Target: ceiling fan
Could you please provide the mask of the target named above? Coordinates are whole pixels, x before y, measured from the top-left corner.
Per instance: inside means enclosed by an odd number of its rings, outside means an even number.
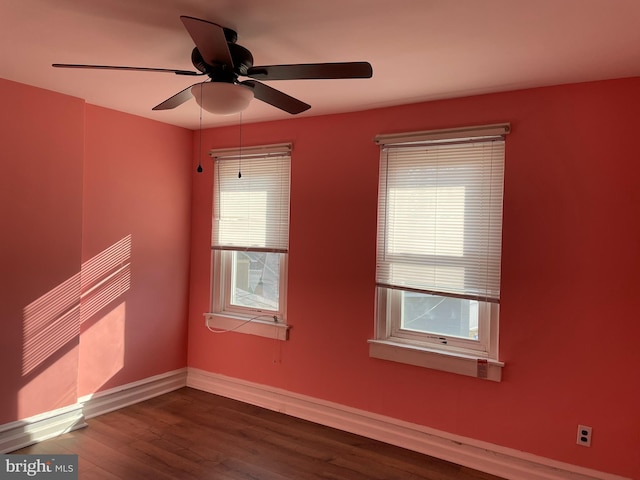
[[[172,69],[122,66],[70,64],[54,63],[53,67],[68,68],[126,70],[174,73],[178,75],[193,76],[208,75],[209,79],[186,88],[155,106],[152,110],[162,110],[173,109],[194,97],[202,108],[213,113],[224,114],[237,113],[247,107],[252,99],[255,98],[291,114],[297,114],[309,109],[310,105],[286,94],[259,81],[303,79],[326,79],[371,78],[373,73],[371,65],[367,62],[345,62],[254,66],[252,52],[237,43],[237,33],[233,30],[205,20],[187,16],[180,17],[195,45],[190,58],[198,72]],[[249,80],[240,81],[238,77],[249,77]]]

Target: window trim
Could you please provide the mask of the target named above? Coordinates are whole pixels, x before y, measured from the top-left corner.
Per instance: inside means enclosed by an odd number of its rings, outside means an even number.
[[[499,360],[488,359],[466,354],[432,349],[398,342],[390,340],[369,339],[369,357],[377,359],[391,361],[462,375],[499,382],[502,380],[502,370],[505,364]]]
[[[207,328],[218,333],[231,332],[235,332],[243,334],[249,334],[277,340],[285,341],[289,341],[289,335],[290,325],[278,322],[255,319],[249,321],[245,318],[238,317],[227,314],[222,314],[209,312],[203,314],[205,318],[205,324]]]
[[[504,365],[498,358],[499,322],[499,301],[485,298],[478,298],[486,314],[478,319],[483,325],[480,342],[471,344],[474,348],[468,348],[473,341],[445,335],[415,334],[399,332],[401,295],[404,288],[377,283],[376,292],[375,337],[368,341],[370,357],[423,367],[500,382]],[[468,127],[375,136],[374,141],[383,148],[387,145],[411,146],[416,143],[430,143],[439,144],[464,142],[484,139],[488,137],[503,137],[511,131],[509,123],[475,127]],[[443,344],[441,338],[447,338],[447,343]]]
[[[378,135],[374,138],[374,142],[379,145],[411,143],[429,141],[439,141],[467,139],[476,139],[491,136],[502,136],[511,132],[510,123],[495,124],[479,126],[472,126],[452,128],[422,131],[390,134],[382,134]]]

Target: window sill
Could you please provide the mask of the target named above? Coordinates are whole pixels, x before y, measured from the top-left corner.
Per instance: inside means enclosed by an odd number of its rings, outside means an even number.
[[[226,314],[216,313],[204,313],[206,327],[217,333],[231,332],[254,335],[274,339],[285,341],[289,340],[289,326],[283,323],[277,323],[272,320],[254,319]]]
[[[477,356],[442,351],[386,340],[369,340],[369,356],[375,358],[413,365],[463,375],[500,382],[504,363],[498,361]]]

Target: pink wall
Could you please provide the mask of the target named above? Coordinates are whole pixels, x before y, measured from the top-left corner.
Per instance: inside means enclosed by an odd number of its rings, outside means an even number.
[[[0,320],[2,327],[0,338],[0,362],[3,371],[0,398],[0,424],[73,403],[76,398],[76,375],[78,364],[77,310],[66,315],[73,307],[79,293],[79,273],[81,259],[83,130],[84,120],[84,102],[79,99],[60,95],[0,79],[0,128],[2,156],[0,180],[0,219],[1,223],[0,274]]]
[[[89,105],[82,100],[0,79],[0,130],[3,154],[0,181],[0,207],[2,226],[0,277],[0,319],[4,333],[0,337],[0,360],[4,371],[0,400],[0,425],[77,402],[77,397],[186,366],[186,323],[190,237],[191,147],[192,131]]]
[[[311,396],[583,466],[632,477],[640,476],[637,447],[640,443],[640,379],[633,369],[640,359],[634,294],[640,283],[639,260],[640,228],[636,219],[640,196],[635,139],[640,123],[634,109],[640,102],[640,78],[471,97],[356,113],[245,125],[242,136],[246,145],[294,141],[288,316],[293,329],[288,343],[237,334],[214,336],[204,330],[201,313],[208,310],[211,194],[211,162],[204,158],[205,173],[193,174],[188,155],[198,142],[189,131],[86,104],[81,100],[0,79],[0,125],[3,153],[0,198],[2,228],[0,310],[0,359],[5,373],[0,398],[0,424],[73,403],[77,397],[185,366],[187,287],[191,281],[188,365]],[[378,152],[371,139],[377,133],[510,121],[514,130],[507,140],[501,330],[501,359],[507,363],[501,384],[368,358],[366,341],[373,334],[373,296]],[[235,146],[237,127],[206,130],[205,148]],[[577,423],[594,427],[593,446],[588,449],[574,444]],[[192,239],[189,245],[189,196],[192,186]],[[191,277],[186,276],[191,246]]]
[[[191,149],[192,131],[87,104],[86,153],[84,176],[83,263],[100,270],[100,274],[83,276],[83,293],[97,284],[92,296],[85,296],[81,305],[82,320],[80,348],[79,396],[184,367],[186,362],[186,318],[188,291],[188,269],[190,241]]]
[[[636,139],[640,124],[635,108],[640,102],[640,78],[495,94],[338,115],[244,125],[242,137],[245,145],[293,141],[288,313],[292,328],[290,342],[282,343],[242,334],[209,335],[203,325],[202,313],[208,311],[212,172],[210,160],[205,160],[205,173],[194,175],[189,354],[190,366],[335,402],[581,466],[637,478],[640,474],[637,447],[640,443],[640,377],[634,372],[640,358],[636,343],[640,335],[635,296],[640,283],[640,228],[636,217],[640,198]],[[502,122],[507,122],[514,128],[507,140],[506,160],[500,357],[506,364],[501,384],[369,358],[366,340],[373,335],[376,210],[378,151],[372,140],[375,134]],[[205,148],[236,146],[237,126],[205,131]],[[578,422],[594,428],[591,449],[574,444]]]

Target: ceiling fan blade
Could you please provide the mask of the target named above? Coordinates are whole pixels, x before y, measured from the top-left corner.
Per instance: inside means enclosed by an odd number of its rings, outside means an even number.
[[[55,63],[51,66],[58,68],[66,68],[89,69],[118,70],[140,71],[173,73],[179,75],[185,75],[192,76],[203,75],[202,73],[184,70],[157,68],[140,67],[120,66],[98,65],[74,64],[65,64]]]
[[[371,78],[373,74],[371,65],[367,62],[339,62],[335,63],[300,64],[284,65],[255,66],[248,69],[247,76],[255,79],[264,80],[314,79],[332,79],[355,78]]]
[[[233,67],[233,61],[227,43],[223,27],[211,22],[187,16],[181,16],[180,18],[205,62],[211,65],[221,64]]]
[[[169,98],[152,108],[152,110],[166,110],[175,108],[180,105],[191,99],[193,96],[191,92],[191,88],[196,85],[200,85],[197,83],[186,88]]]
[[[312,107],[311,106],[301,101],[267,85],[253,80],[247,80],[239,83],[248,86],[252,88],[254,92],[254,97],[277,108],[292,114],[297,114],[307,110]]]

